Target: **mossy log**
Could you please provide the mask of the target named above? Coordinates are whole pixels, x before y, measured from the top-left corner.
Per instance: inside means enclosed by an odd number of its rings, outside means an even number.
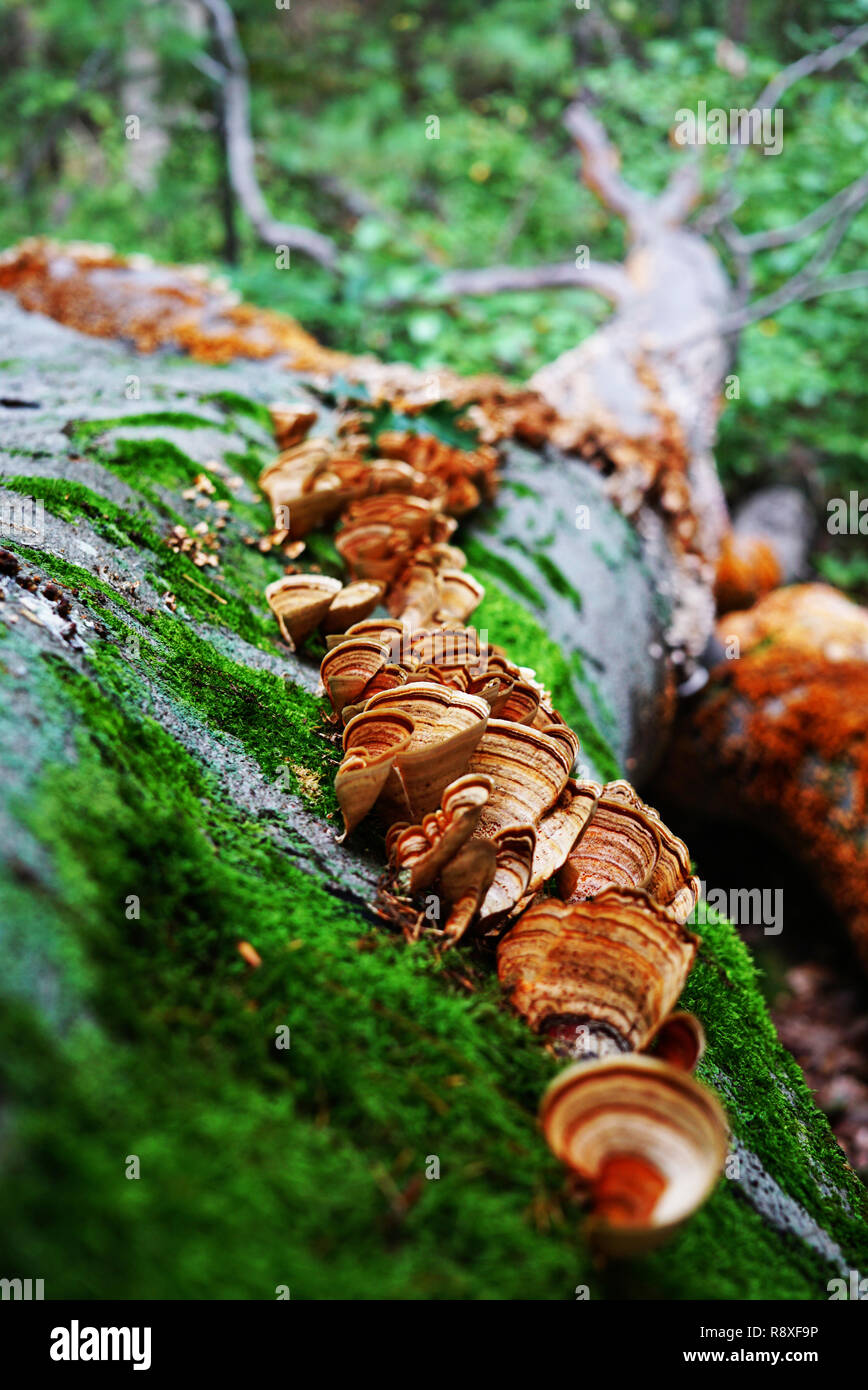
[[[283,562],[256,544],[271,522],[255,480],[273,449],[264,405],[307,389],[285,372],[255,362],[219,368],[135,354],[25,313],[7,299],[0,301],[4,555],[0,564],[0,882],[3,938],[0,1223],[3,1271],[44,1277],[47,1297],[275,1298],[287,1286],[294,1298],[573,1298],[580,1284],[594,1297],[826,1299],[829,1280],[868,1263],[864,1192],[769,1022],[748,954],[729,924],[712,916],[682,1003],[702,1017],[710,1043],[699,1074],[720,1093],[733,1123],[733,1154],[715,1196],[670,1246],[627,1264],[595,1265],[579,1234],[580,1214],[536,1128],[536,1103],[559,1063],[503,1004],[488,954],[464,947],[441,960],[424,943],[410,949],[372,908],[383,852],[374,832],[335,844],[334,750],[317,695],[317,645],[293,656],[280,641],[262,593]],[[628,768],[668,677],[653,652],[656,626],[666,627],[652,557],[607,503],[584,553],[571,514],[597,487],[590,469],[507,447],[501,498],[465,535],[470,566],[488,587],[478,623],[539,673],[582,738],[589,766],[605,774]],[[218,569],[167,546],[166,533],[220,516]],[[329,541],[311,539],[311,556],[327,569],[336,557]],[[568,562],[567,553],[595,556],[596,572]],[[569,541],[552,509],[557,492]]]

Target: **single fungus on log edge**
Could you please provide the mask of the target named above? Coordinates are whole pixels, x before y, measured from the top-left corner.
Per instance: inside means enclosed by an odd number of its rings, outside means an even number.
[[[326,523],[337,525],[336,544],[352,575],[349,585],[314,574],[288,576],[269,587],[268,600],[292,644],[319,627],[327,641],[320,677],[344,746],[335,789],[347,836],[370,813],[384,826],[388,861],[382,902],[403,904],[414,922],[409,939],[426,930],[448,948],[471,932],[499,941],[497,969],[514,1007],[558,1054],[581,1059],[553,1081],[542,1102],[542,1128],[550,1146],[584,1186],[591,1205],[590,1231],[601,1249],[615,1255],[639,1252],[659,1242],[707,1198],[724,1165],[727,1121],[714,1095],[688,1075],[704,1048],[701,1024],[690,1015],[673,1013],[699,943],[684,925],[698,897],[688,850],[626,781],[600,785],[571,777],[580,744],[536,676],[465,624],[484,594],[451,540],[458,516],[494,493],[497,456],[489,446],[463,450],[408,432],[383,432],[373,444],[363,412],[343,417],[334,440],[306,437],[314,412],[286,405],[272,411],[282,451],[260,480],[274,508],[275,536],[291,541]],[[447,911],[434,928],[411,904],[429,888]],[[542,896],[547,885],[557,886],[562,897]],[[373,614],[381,601],[389,617]]]
[[[568,903],[545,897],[526,910],[498,946],[498,971],[502,984],[510,991],[513,1007],[526,1018],[531,1027],[561,1041],[561,1050],[573,1053],[563,1040],[583,1024],[582,1045],[576,1055],[644,1049],[679,997],[696,954],[697,940],[678,920],[676,916],[641,890],[609,887],[588,900]]]
[[[686,1072],[658,1058],[633,1054],[574,1064],[554,1079],[541,1101],[541,1125],[552,1150],[574,1173],[590,1201],[589,1238],[602,1252],[614,1256],[641,1254],[663,1242],[709,1197],[722,1171],[728,1148],[728,1127],[723,1110],[713,1093]]]

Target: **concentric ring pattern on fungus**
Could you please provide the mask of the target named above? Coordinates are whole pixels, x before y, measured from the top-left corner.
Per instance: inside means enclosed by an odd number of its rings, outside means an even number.
[[[290,646],[319,628],[328,643],[320,674],[344,751],[335,781],[345,837],[369,816],[384,830],[388,866],[382,900],[401,910],[408,939],[428,932],[447,950],[471,933],[496,943],[499,976],[513,1008],[572,1065],[554,1079],[541,1102],[541,1130],[589,1205],[588,1234],[600,1250],[617,1257],[658,1245],[707,1199],[722,1171],[727,1151],[727,1120],[714,1094],[689,1075],[704,1047],[699,1020],[673,1011],[695,957],[698,940],[685,926],[699,892],[686,847],[624,780],[603,786],[572,777],[580,744],[533,671],[519,666],[467,624],[484,593],[453,541],[457,518],[495,492],[497,455],[489,445],[463,450],[411,431],[380,434],[375,452],[361,412],[344,417],[333,439],[308,435],[316,416],[308,407],[288,404],[271,411],[281,452],[260,478],[274,512],[275,542],[297,544],[316,527],[335,525],[335,544],[350,574],[347,585],[316,572],[291,574],[269,586],[267,599]],[[432,925],[418,905],[419,895],[432,891],[442,916]]]

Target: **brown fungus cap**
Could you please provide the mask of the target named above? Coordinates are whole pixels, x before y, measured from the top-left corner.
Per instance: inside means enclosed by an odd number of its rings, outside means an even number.
[[[598,1250],[613,1257],[633,1255],[655,1248],[676,1231],[710,1195],[722,1171],[728,1148],[728,1127],[724,1113],[714,1094],[684,1071],[654,1057],[630,1055],[572,1065],[555,1078],[543,1097],[540,1113],[543,1131],[551,1149],[582,1182],[590,1199],[589,1237]]]
[[[342,589],[341,581],[322,575],[307,574],[286,576],[269,585],[266,590],[266,600],[277,618],[283,638],[293,648],[319,625],[326,616],[336,596]]]
[[[548,1019],[565,1016],[603,1023],[635,1051],[645,1047],[679,997],[695,956],[698,941],[670,912],[639,891],[610,887],[588,901],[569,903],[546,897],[531,906],[505,936],[498,949],[498,970],[501,982],[510,992],[512,1004],[538,1032]]]
[[[387,836],[387,848],[394,872],[405,880],[407,891],[413,894],[431,885],[470,837],[475,829],[483,807],[492,791],[489,778],[468,774],[452,782],[443,792],[440,809],[423,818],[420,825],[394,825]]]
[[[303,402],[289,404],[277,403],[268,408],[278,448],[282,451],[289,449],[304,440],[317,419],[317,411]]]
[[[379,692],[368,700],[364,710],[347,725],[344,734],[344,747],[348,752],[361,727],[374,737],[378,723],[397,714],[409,722],[412,737],[398,750],[382,786],[382,810],[388,821],[408,816],[414,819],[438,809],[445,787],[468,770],[470,758],[485,729],[489,706],[479,698],[430,682],[419,682]]]
[[[569,903],[591,898],[609,886],[645,889],[653,899],[672,909],[681,921],[687,920],[698,898],[698,880],[691,875],[689,854],[685,845],[662,822],[656,810],[644,803],[629,783],[617,780],[604,787],[582,832],[558,874],[558,890]]]

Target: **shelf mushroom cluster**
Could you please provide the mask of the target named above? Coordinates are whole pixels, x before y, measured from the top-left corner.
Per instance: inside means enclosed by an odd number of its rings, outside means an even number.
[[[295,539],[322,522],[342,519],[335,544],[352,572],[348,587],[321,575],[289,576],[269,588],[269,601],[292,642],[320,625],[328,639],[320,675],[344,744],[335,787],[347,836],[371,813],[386,827],[389,895],[411,905],[424,892],[440,911],[433,928],[419,909],[411,935],[432,930],[447,948],[470,932],[497,943],[498,974],[513,1007],[571,1066],[548,1087],[540,1112],[547,1142],[577,1178],[590,1204],[592,1229],[599,1248],[618,1255],[647,1249],[677,1227],[711,1193],[727,1153],[727,1125],[717,1098],[690,1075],[703,1050],[702,1028],[691,1015],[672,1013],[695,958],[698,940],[685,926],[699,893],[686,847],[624,780],[601,785],[571,776],[580,745],[533,671],[519,666],[465,623],[483,594],[450,541],[456,516],[492,492],[496,457],[490,449],[461,451],[428,438],[390,432],[377,438],[378,458],[365,459],[370,443],[358,417],[350,417],[335,441],[307,439],[312,412],[283,406],[274,418],[283,452],[262,477],[279,528]],[[389,617],[370,616],[381,598]]]

